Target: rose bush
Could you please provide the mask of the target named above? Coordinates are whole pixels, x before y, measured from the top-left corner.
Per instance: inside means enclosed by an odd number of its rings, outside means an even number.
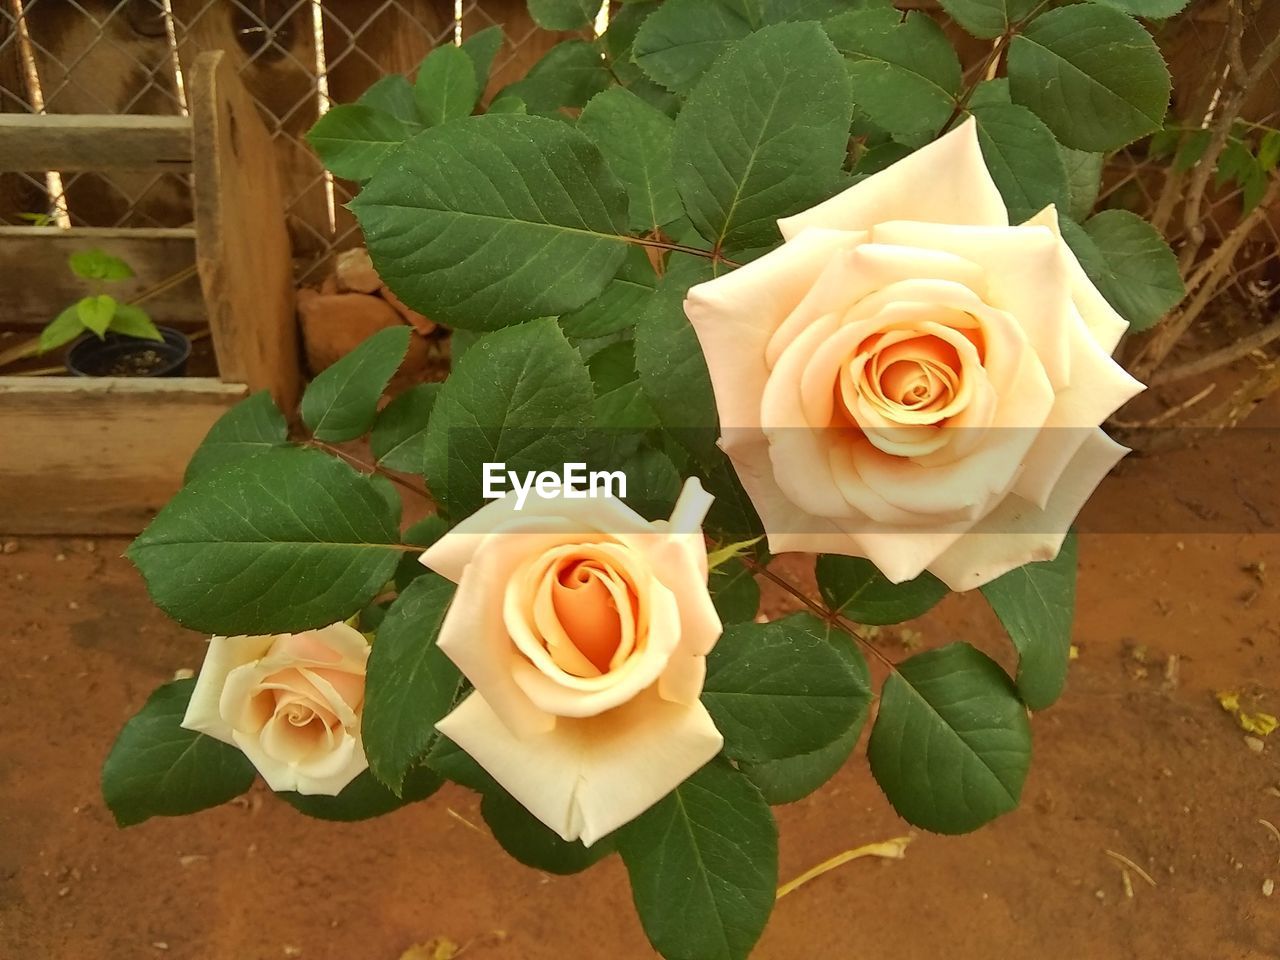
[[[431,52],[413,78],[389,75],[319,119],[309,140],[340,182],[360,184],[351,204],[380,280],[405,304],[451,330],[449,377],[381,400],[414,335],[407,326],[378,332],[309,383],[295,423],[261,392],[219,419],[191,461],[184,486],[129,548],[153,599],[178,622],[215,638],[200,680],[165,683],[125,726],[103,768],[103,793],[121,825],[204,809],[250,789],[255,768],[301,813],[333,819],[372,818],[426,797],[446,779],[480,793],[479,814],[511,856],[540,870],[572,874],[616,852],[626,867],[645,934],[664,957],[743,960],[760,936],[778,891],[777,829],[769,806],[798,800],[827,782],[860,744],[887,802],[913,826],[945,834],[973,830],[1017,806],[1031,760],[1030,712],[1051,706],[1067,680],[1078,541],[1066,528],[1121,450],[1098,425],[1141,387],[1110,358],[1120,335],[1150,327],[1183,293],[1172,254],[1154,229],[1123,209],[1094,212],[1107,152],[1159,128],[1169,99],[1168,73],[1138,14],[1171,6],[1138,0],[1042,4],[941,0],[958,25],[993,42],[965,68],[932,11],[899,11],[887,0],[653,0],[619,5],[605,34],[557,42],[527,76],[480,105],[502,32],[493,27]],[[999,662],[966,641],[903,653],[862,631],[925,615],[949,590],[979,588],[1014,646]],[[569,500],[491,501],[488,463],[506,478],[577,466],[627,478],[618,500]],[[549,30],[585,26],[599,3],[539,0],[530,11]],[[770,550],[814,553],[815,595],[770,564]],[[759,575],[806,613],[762,618]],[[403,522],[401,497],[429,500],[416,523]]]
[[[235,746],[245,754],[273,790],[335,796],[368,767],[360,732],[369,644],[360,632],[342,622],[321,629],[286,635],[212,637],[181,726]]]
[[[984,160],[971,119],[935,142],[815,207],[779,222],[785,244],[738,270],[691,288],[684,306],[701,344],[714,386],[724,448],[761,517],[772,552],[805,551],[867,557],[894,583],[912,579],[927,569],[956,591],[977,587],[1026,562],[1052,559],[1089,494],[1125,451],[1097,427],[1143,387],[1109,356],[1128,325],[1095,288],[1060,235],[1054,207],[1014,227]]]
[[[571,500],[532,498],[516,513],[513,493],[460,522],[420,558],[422,563],[460,584],[437,641],[476,689],[437,725],[539,819],[566,840],[581,839],[589,845],[650,807],[718,753],[724,741],[699,698],[706,670],[705,659],[721,633],[721,623],[708,594],[706,551],[699,525],[712,501],[696,480],[688,480],[669,521],[651,523],[614,498]]]

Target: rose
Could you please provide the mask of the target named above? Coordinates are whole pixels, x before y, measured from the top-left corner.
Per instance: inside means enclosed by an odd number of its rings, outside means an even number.
[[[1107,416],[1143,388],[1109,356],[1127,327],[1086,276],[1060,235],[1052,206],[1021,226],[1009,226],[1006,209],[983,161],[973,120],[809,211],[779,222],[785,244],[748,265],[690,290],[684,307],[703,348],[715,392],[724,448],[762,519],[772,552],[811,551],[868,557],[894,583],[910,579],[927,569],[958,591],[975,587],[1025,562],[1053,558],[1082,503],[1125,451],[1097,428]]]
[[[213,637],[181,726],[213,736],[242,750],[274,791],[336,795],[367,767],[360,731],[369,645],[361,633],[343,622],[293,635]]]
[[[699,699],[705,674],[705,657],[721,634],[721,624],[707,591],[707,560],[700,524],[712,500],[693,479],[687,482],[669,521],[648,522],[615,498],[559,499],[531,495],[518,513],[511,493],[464,520],[422,555],[422,563],[459,584],[437,642],[474,686],[475,690],[436,727],[469,754],[518,801],[562,838],[589,844],[642,813],[718,753],[723,740]]]

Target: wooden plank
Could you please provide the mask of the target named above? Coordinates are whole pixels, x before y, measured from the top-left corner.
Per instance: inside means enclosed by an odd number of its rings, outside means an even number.
[[[92,292],[108,292],[122,302],[129,302],[139,294],[195,264],[195,231],[190,228],[164,228],[142,229],[27,227],[0,227],[0,322],[40,328],[70,303]],[[157,322],[179,327],[205,324],[207,317],[199,277],[193,276],[146,300],[144,306]],[[134,269],[136,277],[107,284],[88,282],[74,275],[66,263],[73,252],[97,248],[122,258]]]
[[[113,169],[160,169],[175,172],[186,172],[192,160],[191,121],[180,116],[0,114],[0,172],[43,170],[74,171]]]
[[[0,377],[0,532],[7,534],[136,534],[180,486],[186,463],[215,420],[248,392],[244,386],[203,378],[44,378]]]
[[[332,236],[323,167],[303,138],[318,116],[315,71],[315,47],[310,4],[294,0],[244,3],[218,2],[207,0],[171,0],[178,36],[178,49],[185,75],[190,79],[198,54],[207,51],[223,51],[256,104],[272,137],[287,223],[296,255],[309,259],[327,250]]]
[[[231,56],[217,50],[197,56],[189,81],[195,142],[194,183],[197,258],[219,370],[224,380],[247,383],[252,389],[270,389],[283,410],[290,411],[301,387],[290,244],[283,215],[272,142],[248,93],[238,81]]]

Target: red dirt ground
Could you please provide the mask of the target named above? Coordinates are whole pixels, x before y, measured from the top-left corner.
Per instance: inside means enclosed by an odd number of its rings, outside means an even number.
[[[1092,502],[1083,528],[1173,529],[1170,533],[1084,533],[1076,637],[1080,652],[1062,702],[1034,719],[1036,756],[1020,810],[967,837],[918,836],[902,861],[860,860],[827,874],[782,900],[754,956],[770,960],[932,959],[1121,960],[1273,960],[1280,957],[1280,892],[1263,895],[1267,878],[1280,887],[1280,842],[1260,820],[1280,825],[1280,732],[1256,753],[1212,694],[1228,687],[1266,711],[1280,714],[1280,491],[1274,479],[1280,433],[1250,430],[1155,459],[1129,461]],[[312,822],[264,792],[198,816],[117,830],[98,795],[98,768],[118,728],[154,686],[200,661],[201,641],[153,610],[118,540],[25,539],[0,564],[0,957],[16,960],[278,960],[397,960],[412,944],[443,936],[463,946],[466,960],[566,960],[652,957],[631,907],[624,869],[615,857],[574,878],[548,877],[512,862],[482,830],[475,796],[454,787],[381,820],[347,826]],[[783,880],[845,849],[905,833],[858,756],[815,796],[779,810]],[[900,656],[903,643],[969,639],[1000,650],[998,628],[977,597],[950,597],[936,614],[884,638],[886,652]],[[1149,871],[1154,888],[1131,870],[1132,897],[1110,849]],[[1176,684],[1163,675],[1168,655],[1179,657]]]

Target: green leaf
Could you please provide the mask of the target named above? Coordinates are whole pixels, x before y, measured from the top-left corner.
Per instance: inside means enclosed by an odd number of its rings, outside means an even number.
[[[637,377],[634,362],[634,345],[632,341],[620,341],[606,347],[591,357],[588,367],[594,387],[593,425],[599,430],[617,431],[625,437],[658,426],[658,420]]]
[[[288,447],[288,428],[285,418],[276,405],[269,391],[262,390],[235,405],[217,420],[194,453],[185,471],[184,483],[189,483],[198,478],[227,466],[267,452]]]
[[[108,326],[108,330],[121,335],[156,341],[163,341],[163,336],[147,313],[141,308],[126,304],[118,304]]]
[[[908,145],[919,147],[931,140],[952,116],[962,79],[959,60],[940,26],[923,12],[912,12],[904,19],[891,7],[850,11],[827,22],[826,29],[837,49],[848,59],[848,74],[852,82],[854,104],[858,111]]]
[[[221,804],[249,790],[255,777],[255,768],[238,748],[180,726],[196,683],[194,678],[167,683],[154,691],[142,709],[125,724],[102,767],[102,792],[107,805],[120,827],[138,824],[154,816],[182,816]]]
[[[1166,19],[1182,11],[1188,4],[1190,0],[1092,0],[1092,2],[1103,4],[1136,16],[1152,19]]]
[[[634,901],[648,939],[663,957],[705,960],[744,960],[762,933],[774,903],[777,883],[777,830],[767,804],[749,780],[723,760],[715,760],[699,770],[664,799],[616,833],[617,846],[630,877]]]
[[[746,623],[754,621],[759,608],[760,590],[753,574],[739,558],[730,558],[709,572],[709,591],[718,614],[724,624]]]
[[[1097,247],[1108,270],[1108,275],[1098,287],[1120,314],[1129,321],[1131,330],[1138,331],[1150,328],[1181,300],[1185,293],[1176,258],[1157,230],[1137,215],[1121,210],[1108,210],[1096,215],[1086,222],[1084,229]]]
[[[494,99],[486,109],[486,114],[508,114],[525,115],[529,113],[527,105],[521,97],[510,94],[504,94]]]
[[[1015,102],[1032,110],[1043,119],[1060,142],[1075,149],[1099,152],[1115,149],[1160,128],[1169,102],[1170,76],[1152,36],[1133,19],[1109,7],[1080,3],[1042,13],[1011,41],[1008,59],[1009,90]]]
[[[72,253],[69,258],[69,265],[74,274],[85,279],[97,279],[111,281],[132,278],[135,274],[131,267],[123,260],[100,249],[95,248]]]
[[[474,108],[480,93],[475,62],[469,54],[457,46],[448,44],[434,48],[426,57],[418,70],[414,88],[415,103],[419,118],[424,126],[432,127],[469,116]]]
[[[266,452],[198,479],[175,495],[130,547],[127,555],[142,573],[153,601],[180,624],[207,633],[229,635],[295,632],[345,620],[369,603],[390,577],[398,561],[399,498],[384,478],[365,476],[339,460],[312,449],[297,448]]]
[[[370,106],[351,104],[336,106],[327,111],[307,133],[307,140],[329,171],[338,176],[362,181],[372,176],[389,153],[406,140],[415,129],[393,115]]]
[[[1074,616],[1077,563],[1077,545],[1075,533],[1070,533],[1055,560],[1025,564],[982,586],[981,591],[1009,634],[1020,656],[1016,682],[1023,701],[1033,710],[1045,709],[1058,699],[1064,686],[1068,667],[1072,621]]]
[[[638,321],[635,332],[635,363],[641,384],[662,425],[705,466],[724,458],[715,445],[718,430],[718,419],[710,377],[696,334],[684,313],[682,304],[689,285],[690,271],[700,278],[708,268],[700,263],[686,270],[669,270]]]
[[[529,14],[537,25],[548,30],[574,30],[587,25],[593,21],[600,5],[593,0],[528,0]]]
[[[455,516],[464,516],[484,505],[483,463],[505,463],[510,471],[557,469],[578,457],[593,401],[592,385],[586,366],[552,319],[542,319],[487,335],[459,361],[440,390],[427,435],[427,471],[434,492]]]
[[[451,781],[483,794],[504,792],[501,787],[473,758],[452,741],[438,733],[425,758],[426,765],[441,776]]]
[[[401,792],[407,772],[426,752],[435,733],[434,725],[452,708],[461,678],[457,668],[435,645],[456,585],[436,574],[428,573],[410,582],[391,606],[378,631],[368,663],[362,733],[366,755],[374,775],[396,793]]]
[[[632,44],[632,58],[648,77],[675,93],[687,95],[699,79],[733,43],[750,35],[753,28],[741,4],[730,0],[667,0],[641,24]]]
[[[655,230],[681,217],[683,210],[672,180],[672,141],[674,121],[624,88],[615,86],[593,97],[580,116],[578,125],[599,147],[611,169],[626,188],[629,196],[629,223],[635,230]]]
[[[701,699],[725,739],[724,754],[732,759],[749,762],[778,759],[808,753],[828,745],[866,713],[871,691],[851,670],[827,638],[825,624],[808,614],[797,614],[768,624],[740,623],[728,626],[707,658],[707,672]]]
[[[371,428],[377,414],[377,405],[383,391],[405,357],[412,330],[407,326],[397,326],[378,331],[315,378],[305,390],[301,404],[301,417],[316,439],[323,441],[345,441],[361,436]]]
[[[576,310],[600,294],[625,256],[626,195],[589,139],[568,124],[537,117],[487,115],[425,131],[409,141],[352,202],[378,273],[407,305],[450,326],[484,330]]]
[[[513,858],[531,868],[558,875],[577,874],[614,852],[611,837],[604,837],[588,848],[579,841],[566,841],[552,831],[503,790],[484,792],[481,805],[481,814],[496,840]]]
[[[378,414],[370,438],[371,449],[379,465],[391,469],[420,475],[425,473],[426,441],[428,423],[440,386],[437,382],[417,385],[399,395]]]
[[[432,514],[409,526],[402,534],[402,538],[405,543],[426,548],[433,544],[448,531],[449,525],[440,514]],[[399,561],[393,578],[396,591],[402,593],[412,581],[428,573],[428,569],[420,561],[420,553],[406,552]]]
[[[494,25],[467,36],[462,43],[460,49],[469,56],[473,63],[478,91],[483,92],[489,81],[494,59],[501,48],[505,39],[502,26]]]
[[[409,771],[403,786],[403,796],[398,796],[377,780],[368,769],[362,772],[336,796],[316,795],[304,795],[294,792],[281,792],[277,795],[306,816],[327,821],[351,822],[369,819],[387,814],[409,803],[425,799],[434,793],[442,783],[441,777],[425,767],[416,767]]]
[[[116,311],[117,301],[111,296],[103,294],[94,296],[88,296],[80,300],[76,306],[79,319],[82,326],[102,338]]]
[[[643,247],[634,245],[628,247],[622,266],[600,295],[579,309],[561,316],[560,322],[566,336],[580,340],[604,337],[634,325],[657,286],[658,279]]]
[[[996,38],[1028,16],[1039,4],[1039,0],[940,0],[941,6],[957,23],[972,35],[982,38]]]
[[[1009,84],[1007,78],[1000,77],[982,81],[977,84],[969,98],[968,104],[970,108],[988,105],[999,104],[1007,105],[1012,103],[1009,91]]]
[[[524,79],[503,89],[502,97],[517,96],[525,102],[528,113],[563,119],[562,108],[574,109],[583,107],[592,97],[610,85],[611,78],[595,44],[581,40],[571,40],[556,45],[532,66]]]
[[[1280,130],[1272,130],[1266,131],[1260,142],[1257,154],[1257,163],[1264,173],[1270,173],[1280,165]]]
[[[85,329],[79,314],[78,304],[73,304],[62,311],[48,324],[41,331],[38,343],[38,352],[43,353],[64,345],[79,336]]]
[[[1069,199],[1068,216],[1081,221],[1088,217],[1097,200],[1104,162],[1104,155],[1099,153],[1090,153],[1059,146],[1067,176]]]
[[[1010,104],[975,107],[972,112],[977,121],[978,139],[986,165],[1002,196],[1012,222],[1019,223],[1030,218],[1052,203],[1065,211],[1071,202],[1067,173],[1059,147],[1048,127],[1026,108]]]
[[[897,812],[911,824],[938,833],[955,834],[971,831],[1017,806],[1030,761],[1031,737],[1026,711],[1009,679],[994,661],[967,644],[957,643],[916,655],[901,663],[884,684],[879,710],[868,744],[868,757],[873,775]]]
[[[406,134],[409,130],[416,131],[420,126],[415,99],[413,84],[403,74],[387,74],[371,84],[357,100],[357,105],[371,108],[390,115],[407,126]]]
[[[816,22],[768,26],[737,44],[707,71],[676,120],[672,154],[676,185],[688,214],[700,234],[718,249],[743,250],[771,245],[780,239],[775,220],[807,208],[830,195],[845,158],[852,107],[849,81],[841,58]]]
[[[670,516],[682,486],[681,475],[670,458],[660,450],[642,449],[623,463],[622,468],[627,480],[627,494],[625,498],[626,504],[650,521],[665,520]]]
[[[856,623],[871,625],[886,625],[899,623],[921,616],[938,603],[947,593],[947,586],[926,571],[910,581],[898,584],[891,583],[871,561],[863,558],[827,554],[817,557],[816,575],[822,596],[829,608],[840,613]]]
[[[865,660],[858,650],[853,638],[824,624],[824,636],[866,692],[860,711],[851,724],[831,743],[814,751],[790,757],[752,763],[742,762],[737,765],[756,785],[770,804],[793,803],[819,788],[835,775],[848,759],[856,745],[867,716],[871,700],[871,677]]]

